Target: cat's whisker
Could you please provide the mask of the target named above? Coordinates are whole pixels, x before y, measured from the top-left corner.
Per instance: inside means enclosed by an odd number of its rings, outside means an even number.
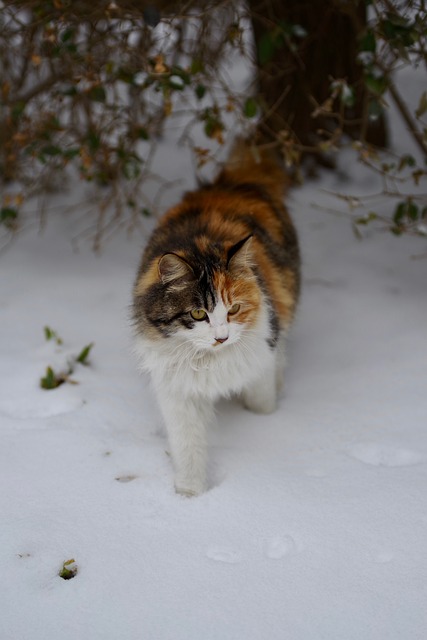
[[[261,367],[260,359],[255,350],[256,349],[244,341],[241,341],[239,344],[240,350],[243,354],[248,364],[253,366],[254,362]]]
[[[170,357],[173,358],[178,351],[185,348],[188,348],[188,345],[192,345],[193,344],[193,340],[192,339],[188,339],[184,342],[180,343],[174,347],[174,348],[170,353]]]
[[[197,352],[195,346],[191,340],[185,346],[186,350],[176,354],[175,359],[179,367],[180,366],[191,360]]]

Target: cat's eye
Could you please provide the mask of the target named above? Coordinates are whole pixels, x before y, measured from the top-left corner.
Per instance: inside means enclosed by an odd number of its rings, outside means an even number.
[[[195,309],[191,311],[191,314],[192,318],[198,321],[204,320],[206,318],[207,314],[205,310],[201,309]]]
[[[240,304],[236,303],[237,304],[233,304],[231,308],[229,309],[228,314],[231,315],[235,315],[240,309]]]

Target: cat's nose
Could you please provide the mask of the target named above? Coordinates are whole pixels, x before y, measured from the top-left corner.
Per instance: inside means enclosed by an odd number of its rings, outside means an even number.
[[[228,338],[228,336],[226,337],[219,338],[215,337],[215,341],[219,343],[224,343]]]

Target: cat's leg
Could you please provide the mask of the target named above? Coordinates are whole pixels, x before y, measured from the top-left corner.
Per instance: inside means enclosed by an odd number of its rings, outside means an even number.
[[[207,487],[207,429],[213,416],[213,406],[211,401],[199,398],[192,398],[178,397],[167,393],[159,395],[159,402],[166,425],[170,450],[175,471],[175,488],[178,493],[188,496],[194,496],[203,493]]]
[[[252,382],[245,387],[242,393],[243,402],[246,408],[256,413],[267,414],[274,412],[277,407],[277,381],[276,360],[273,353],[270,362],[263,369],[259,376]]]
[[[286,342],[286,338],[284,334],[280,334],[276,348],[276,386],[277,394],[280,395],[284,387],[285,376],[286,358],[285,350]]]

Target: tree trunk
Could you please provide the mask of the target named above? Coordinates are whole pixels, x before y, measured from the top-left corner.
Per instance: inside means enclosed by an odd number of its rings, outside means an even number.
[[[382,146],[386,145],[386,131],[383,117],[373,123],[367,120],[367,101],[369,97],[363,81],[363,68],[357,61],[358,41],[366,26],[366,2],[358,0],[286,0],[249,0],[257,52],[258,76],[258,93],[265,115],[259,127],[262,139],[271,140],[279,137],[293,141],[302,151],[313,149],[325,138],[324,132],[328,132],[330,136],[337,127],[352,136]],[[343,80],[354,89],[354,102],[353,106],[340,107],[335,100],[330,114],[321,109],[316,113],[317,106],[324,104],[331,96],[331,80]],[[331,112],[338,112],[337,118]]]

